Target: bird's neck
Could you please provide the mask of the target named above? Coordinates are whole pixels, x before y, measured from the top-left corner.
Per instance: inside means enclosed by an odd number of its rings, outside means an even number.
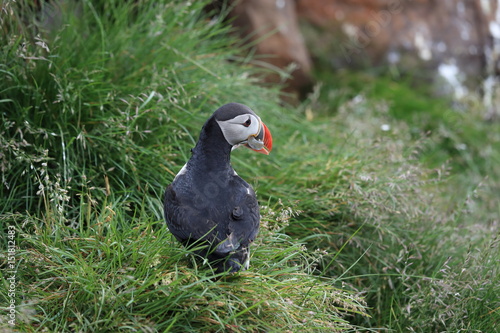
[[[200,172],[214,172],[227,171],[232,169],[230,162],[230,155],[232,147],[226,140],[219,126],[213,117],[210,117],[206,122],[201,131],[199,139],[195,147],[192,151],[192,156],[189,162],[193,167],[195,166]]]

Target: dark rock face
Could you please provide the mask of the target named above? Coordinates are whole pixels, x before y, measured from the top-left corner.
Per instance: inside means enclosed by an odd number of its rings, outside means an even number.
[[[234,24],[238,29],[239,34],[250,43],[256,43],[255,47],[256,59],[279,68],[291,70],[291,77],[286,80],[277,74],[270,74],[266,79],[270,82],[281,82],[286,81],[286,91],[302,94],[312,86],[312,80],[310,75],[311,67],[311,60],[298,25],[295,2],[288,0],[242,0],[237,2],[231,14]]]
[[[492,58],[491,51],[498,42],[500,26],[498,2],[494,0],[306,0],[298,0],[297,10],[303,18],[322,29],[320,36],[327,48],[332,62],[337,67],[356,67],[370,65],[396,65],[404,70],[427,69],[430,74],[437,72],[458,97],[481,82],[485,76],[499,74],[498,54]],[[327,40],[333,31],[335,38]],[[473,84],[467,86],[466,82]]]
[[[360,68],[377,65],[388,65],[397,66],[399,70],[421,73],[438,83],[442,93],[450,93],[458,97],[476,89],[487,90],[497,85],[500,72],[500,6],[497,0],[286,0],[242,0],[235,7],[232,14],[241,35],[256,43],[256,52],[260,59],[280,68],[285,68],[292,63],[298,64],[289,81],[289,91],[298,91],[311,84],[310,74],[311,60],[298,26],[297,19],[303,20],[305,26],[310,25],[316,27],[313,33],[309,33],[307,43],[324,57],[329,59],[334,68]],[[277,75],[269,78],[272,82],[281,81]]]

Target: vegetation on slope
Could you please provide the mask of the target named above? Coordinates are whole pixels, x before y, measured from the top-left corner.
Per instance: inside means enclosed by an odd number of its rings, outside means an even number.
[[[235,100],[250,105],[264,118],[276,121],[287,114],[278,106],[278,91],[259,88],[251,77],[255,70],[238,60],[236,44],[227,37],[227,30],[217,19],[209,20],[203,14],[203,3],[187,3],[183,1],[137,2],[107,1],[99,2],[83,1],[74,8],[66,8],[60,27],[46,31],[32,20],[34,14],[40,23],[52,11],[47,7],[37,14],[13,2],[2,13],[1,68],[0,99],[2,160],[1,217],[3,235],[15,227],[16,302],[17,312],[15,328],[20,331],[110,331],[125,330],[175,332],[337,330],[352,327],[347,318],[364,313],[363,300],[351,292],[339,288],[328,278],[319,278],[313,274],[317,260],[300,242],[285,235],[276,221],[286,222],[294,215],[291,209],[274,204],[263,212],[263,228],[252,258],[252,270],[231,276],[216,276],[208,267],[200,267],[170,235],[163,221],[161,195],[187,158],[203,122],[221,104]],[[249,168],[258,169],[263,157],[246,155],[242,160]],[[2,250],[2,276],[9,276],[8,259]],[[10,304],[9,288],[1,288],[2,304]],[[2,248],[7,249],[7,239],[2,238]],[[2,320],[3,327],[12,328],[8,322]]]
[[[2,236],[15,227],[17,331],[110,331],[125,330],[175,332],[316,332],[381,330],[431,332],[464,330],[494,333],[500,325],[498,241],[500,173],[499,124],[482,121],[479,107],[470,102],[462,113],[396,80],[352,73],[335,75],[342,80],[318,76],[325,82],[298,108],[280,106],[278,87],[263,87],[254,74],[260,73],[239,56],[241,51],[219,19],[203,14],[203,3],[178,1],[82,1],[56,26],[44,31],[52,10],[48,7],[36,16],[19,3],[10,2],[1,15],[0,60],[0,134],[2,179],[0,209]],[[254,247],[251,270],[233,275],[217,275],[191,258],[169,233],[162,220],[162,192],[187,159],[203,122],[219,105],[234,101],[250,105],[266,122],[275,138],[273,153],[266,157],[244,150],[233,152],[233,165],[240,175],[255,186],[262,208],[262,230]],[[2,250],[2,277],[10,275],[6,253]],[[3,278],[2,306],[10,301],[7,282]],[[7,238],[1,237],[1,247],[7,249]],[[1,328],[13,328],[2,318]]]

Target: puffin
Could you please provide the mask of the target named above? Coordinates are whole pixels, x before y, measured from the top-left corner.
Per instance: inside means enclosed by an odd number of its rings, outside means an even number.
[[[232,273],[248,269],[250,258],[250,245],[255,239],[259,231],[260,219],[259,206],[254,189],[236,173],[231,165],[230,158],[232,150],[242,145],[254,151],[268,155],[272,149],[272,137],[268,128],[254,111],[245,105],[237,103],[228,103],[217,109],[202,127],[197,143],[191,151],[192,155],[188,161],[180,170],[172,182],[166,189],[164,197],[164,215],[169,230],[179,242],[206,260],[218,273],[227,272]]]

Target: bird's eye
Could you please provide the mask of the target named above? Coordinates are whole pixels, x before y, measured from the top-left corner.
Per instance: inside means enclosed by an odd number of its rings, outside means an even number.
[[[245,121],[246,122],[242,124],[243,126],[248,127],[251,125],[251,118],[249,118]]]

